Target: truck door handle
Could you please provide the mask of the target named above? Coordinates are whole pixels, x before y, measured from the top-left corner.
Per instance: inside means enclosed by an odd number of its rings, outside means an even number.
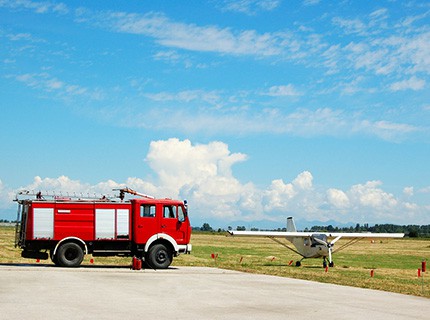
[[[166,228],[166,225],[161,225],[161,228]]]
[[[143,228],[143,226],[142,225],[138,225],[138,228]]]

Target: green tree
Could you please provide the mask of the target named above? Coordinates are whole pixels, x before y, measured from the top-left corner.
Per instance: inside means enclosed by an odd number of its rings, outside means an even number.
[[[213,231],[212,227],[207,223],[204,223],[202,227],[201,226],[201,231],[206,231],[210,232],[208,231]]]

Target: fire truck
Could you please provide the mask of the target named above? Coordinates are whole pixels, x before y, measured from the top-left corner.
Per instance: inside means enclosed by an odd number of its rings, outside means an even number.
[[[167,199],[156,199],[128,188],[119,189],[119,196],[111,199],[105,196],[97,198],[91,198],[45,195],[40,192],[36,193],[21,192],[17,195],[18,211],[15,240],[15,246],[22,249],[21,255],[25,258],[38,259],[51,259],[55,265],[63,267],[79,267],[87,253],[93,256],[117,256],[132,257],[155,269],[164,269],[169,267],[174,257],[180,254],[191,252],[192,248],[190,242],[191,228],[188,216],[186,201]]]

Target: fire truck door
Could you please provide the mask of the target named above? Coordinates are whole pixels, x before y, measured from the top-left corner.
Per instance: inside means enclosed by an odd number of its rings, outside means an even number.
[[[151,236],[155,234],[160,232],[159,229],[159,218],[156,214],[156,204],[137,204],[137,208],[135,208],[137,212],[134,216],[136,220],[134,224],[134,241],[139,244],[145,244]]]
[[[163,212],[161,224],[161,228],[162,232],[167,234],[171,236],[176,240],[178,244],[183,244],[183,242],[186,238],[186,234],[188,229],[185,223],[183,223],[185,217],[182,206],[170,205],[163,205]]]

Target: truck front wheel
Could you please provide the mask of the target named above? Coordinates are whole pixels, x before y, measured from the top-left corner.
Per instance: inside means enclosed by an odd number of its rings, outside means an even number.
[[[84,253],[81,247],[77,244],[72,242],[68,242],[68,243],[63,244],[58,248],[55,259],[58,263],[58,265],[65,267],[78,267],[82,262],[84,257]]]
[[[161,244],[156,244],[152,246],[148,252],[147,257],[147,262],[152,268],[157,269],[165,269],[169,267],[173,259],[173,257],[172,253],[165,245]]]
[[[50,252],[50,257],[53,263],[57,266],[59,266],[59,265],[58,258],[57,260],[58,255],[54,255],[54,251],[53,248]]]

